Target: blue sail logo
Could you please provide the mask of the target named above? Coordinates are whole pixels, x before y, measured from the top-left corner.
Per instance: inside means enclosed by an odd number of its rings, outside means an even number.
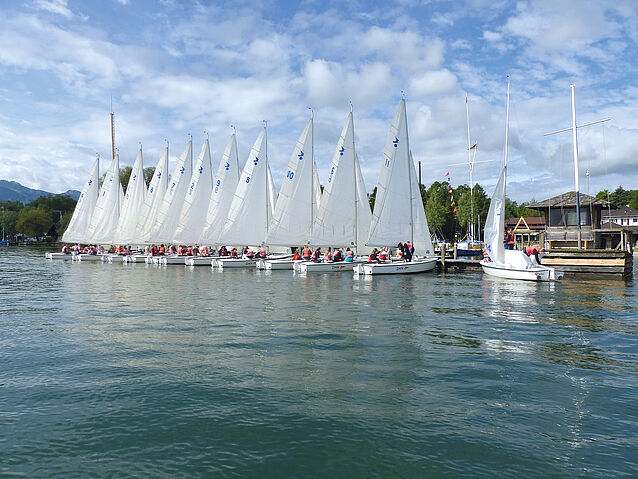
[[[395,148],[398,147],[399,140],[395,135],[395,139],[393,140],[393,144]]]
[[[343,156],[344,151],[344,147],[342,145],[339,151],[341,157],[342,156]]]

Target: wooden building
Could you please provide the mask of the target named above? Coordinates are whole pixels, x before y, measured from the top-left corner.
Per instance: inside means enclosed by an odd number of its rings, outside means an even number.
[[[635,242],[633,229],[610,223],[602,224],[603,211],[608,209],[609,202],[580,193],[581,227],[581,244],[579,249],[576,197],[574,190],[527,206],[543,211],[547,224],[541,246],[545,249],[543,264],[553,266],[566,273],[609,273],[625,275],[631,274],[633,265],[632,246]]]

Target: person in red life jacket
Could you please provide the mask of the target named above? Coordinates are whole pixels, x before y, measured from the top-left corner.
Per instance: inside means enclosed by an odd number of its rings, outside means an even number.
[[[185,255],[189,256],[193,256],[193,249],[190,245],[189,247],[185,248]]]
[[[526,246],[523,251],[529,256],[534,256],[535,259],[538,265],[542,264],[539,256],[540,251],[540,247],[538,246]]]
[[[63,245],[62,249],[61,250],[62,253],[65,254],[69,254],[68,248],[67,245]]]
[[[177,253],[177,249],[176,249],[175,245],[171,244],[168,247],[168,253],[172,255],[173,255]]]
[[[192,250],[192,255],[197,256],[199,256],[200,252],[199,247],[200,246],[196,245],[195,246]]]
[[[352,250],[348,247],[347,249],[346,247],[345,258],[345,262],[353,262],[354,260],[354,254]]]
[[[336,249],[333,255],[333,260],[334,262],[338,262],[343,261],[343,254],[341,250],[342,249]]]
[[[210,255],[208,248],[205,244],[200,250],[199,252],[200,256],[207,257]]]
[[[387,248],[383,248],[379,253],[378,257],[379,261],[383,262],[387,260],[388,259],[388,255]]]
[[[72,252],[76,254],[78,254],[80,251],[80,245],[77,243],[75,243],[72,248]]]
[[[321,262],[321,257],[322,255],[321,250],[320,248],[316,248],[316,249],[313,253],[310,260],[314,262]]]
[[[97,250],[98,254],[104,254],[104,247],[101,245],[100,245]]]
[[[404,259],[406,262],[410,262],[412,258],[412,253],[410,248],[408,245],[408,243],[404,243],[403,246]]]
[[[378,256],[378,252],[377,248],[374,248],[370,254],[368,259],[368,263],[378,263],[379,261]]]
[[[255,258],[254,257],[254,252],[248,247],[246,247],[245,252],[245,254],[246,258],[251,259]]]
[[[312,252],[310,248],[306,245],[303,249],[302,254],[304,260],[307,261],[311,260],[312,254]]]
[[[505,238],[506,245],[506,249],[512,250],[514,249],[515,241],[515,237],[513,233],[511,228],[509,228],[506,233]]]
[[[301,254],[300,256],[299,251],[300,250],[296,249],[294,254],[292,258],[292,261],[299,261],[301,258]]]
[[[166,253],[166,249],[164,244],[161,244],[158,250],[158,255],[165,255]]]
[[[409,241],[406,243],[410,256],[411,259],[414,254],[414,250],[415,251],[413,244]]]
[[[268,256],[267,255],[265,247],[262,246],[259,250],[258,254],[257,256],[262,259],[264,259]]]
[[[177,255],[180,256],[184,255],[184,247],[182,245],[178,245],[177,250]]]
[[[236,259],[238,258],[238,253],[236,248],[232,248],[232,250],[230,252],[230,257]]]
[[[154,244],[153,244],[151,248],[151,252],[152,256],[157,256],[159,253],[158,247]]]
[[[228,255],[228,251],[226,247],[227,246],[221,246],[219,252],[219,256],[226,256]]]
[[[326,250],[326,251],[323,258],[323,262],[332,262],[333,260],[331,249],[329,246]]]

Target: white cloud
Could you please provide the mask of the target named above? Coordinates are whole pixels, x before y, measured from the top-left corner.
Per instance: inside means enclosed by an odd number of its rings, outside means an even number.
[[[60,15],[66,18],[71,18],[73,14],[69,9],[67,5],[67,0],[35,0],[33,3],[33,7],[38,10],[56,14]]]

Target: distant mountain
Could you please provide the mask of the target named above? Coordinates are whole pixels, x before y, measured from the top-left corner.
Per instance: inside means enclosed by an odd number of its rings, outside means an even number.
[[[0,201],[19,201],[26,204],[33,201],[39,197],[45,195],[51,195],[56,194],[42,190],[34,189],[26,187],[15,181],[0,180]],[[76,190],[69,190],[60,194],[65,194],[76,200],[79,198],[80,192]]]

